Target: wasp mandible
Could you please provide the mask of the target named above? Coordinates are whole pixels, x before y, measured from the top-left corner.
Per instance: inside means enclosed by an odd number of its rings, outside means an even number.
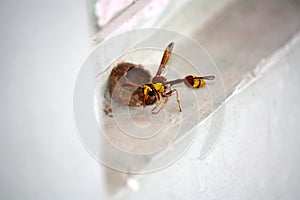
[[[177,89],[174,89],[171,87],[177,84],[184,83],[188,87],[194,89],[204,87],[206,84],[205,80],[214,80],[215,76],[212,75],[208,76],[199,76],[189,75],[184,78],[168,81],[166,77],[162,75],[170,58],[174,46],[174,42],[171,42],[167,47],[164,52],[162,59],[157,72],[153,78],[149,77],[149,81],[145,84],[137,83],[137,81],[133,81],[128,77],[129,71],[138,71],[139,69],[139,74],[146,73],[142,66],[129,63],[120,63],[117,67],[112,70],[110,77],[110,94],[112,98],[112,92],[116,84],[116,81],[121,81],[122,88],[117,90],[119,90],[119,94],[120,98],[126,87],[132,87],[136,88],[132,94],[135,98],[131,98],[128,104],[130,106],[151,105],[156,102],[156,104],[152,110],[152,113],[157,114],[164,108],[167,103],[170,96],[175,93],[180,113],[182,110],[182,108],[179,96],[179,93]],[[122,78],[116,76],[120,76],[117,74],[122,74]]]

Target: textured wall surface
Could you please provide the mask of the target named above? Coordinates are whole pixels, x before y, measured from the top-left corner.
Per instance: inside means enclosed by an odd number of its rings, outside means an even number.
[[[135,192],[123,191],[119,196],[134,199],[251,199],[300,199],[300,194],[299,190],[300,178],[298,171],[300,164],[300,156],[298,146],[300,142],[299,127],[300,108],[298,104],[300,100],[299,88],[300,72],[299,68],[300,62],[300,34],[295,38],[290,47],[278,56],[273,56],[267,70],[255,81],[242,91],[229,100],[226,104],[226,116],[222,134],[220,140],[211,154],[203,160],[199,160],[199,147],[203,141],[200,135],[184,157],[172,166],[154,174],[140,175],[135,177],[140,181],[140,190]],[[205,129],[206,123],[198,130],[201,135],[201,128]]]
[[[282,1],[278,0],[255,0],[251,1],[239,0],[227,1],[224,4],[219,1],[191,1],[184,6],[179,12],[171,13],[167,21],[163,27],[172,29],[185,34],[205,47],[216,63],[222,75],[225,87],[226,94],[229,96],[233,93],[245,83],[254,78],[266,67],[262,64],[258,69],[256,67],[263,61],[283,46],[300,28],[299,17],[300,6],[299,1],[295,0]],[[184,175],[170,183],[176,185],[175,182],[182,182],[178,188],[170,186],[169,191],[158,190],[164,194],[173,193],[178,190],[179,199],[183,198],[188,192],[181,194],[180,187],[190,188],[197,187],[194,185],[200,185],[202,190],[202,180],[186,178]],[[109,188],[114,188],[117,184],[119,189],[126,184],[126,175],[120,173],[118,182],[118,172],[113,172],[107,174]],[[182,171],[191,171],[190,168],[197,168],[198,166],[191,167],[182,160],[183,168],[175,168],[174,171],[166,176],[167,182],[172,180],[171,176],[182,169]],[[146,184],[144,194],[148,194],[146,187],[152,188],[158,182],[165,182],[157,178],[153,181],[144,181],[142,177],[141,185]],[[265,119],[260,119],[257,117],[249,119],[254,125],[253,131],[256,131],[257,127],[262,127],[256,124],[256,119],[263,124],[266,124]],[[245,97],[245,99],[252,99],[248,102],[260,100],[267,105],[269,99],[261,98],[258,94],[256,98]],[[225,120],[233,121],[237,120],[237,125],[241,124],[239,116],[232,115]],[[196,149],[192,150],[199,154],[200,149],[204,139],[203,134],[197,139],[201,141]],[[240,113],[244,105],[235,103],[235,113]],[[266,115],[274,115],[268,113],[274,110],[268,107],[263,110]],[[252,110],[253,114],[247,116],[250,117],[257,111],[260,117],[260,107],[256,110]],[[277,116],[285,115],[283,111],[278,111]],[[243,154],[234,155],[238,161]],[[232,124],[232,132],[239,128]],[[230,188],[226,191],[228,194],[235,189]],[[149,189],[150,196],[156,191]],[[218,193],[218,190],[211,189],[212,193]],[[217,180],[213,181],[215,187],[218,185]],[[243,149],[241,146],[239,151],[245,151],[249,148]],[[289,79],[288,75],[281,78]],[[193,173],[186,176],[193,177]],[[243,133],[250,128],[243,130],[241,126]],[[251,198],[248,193],[245,197]],[[251,181],[251,175],[247,178]],[[190,189],[196,193],[197,190]],[[264,135],[259,136],[265,139]],[[245,170],[241,166],[240,170]],[[197,169],[201,172],[202,168]],[[201,184],[196,183],[200,180]],[[264,90],[268,90],[267,86]],[[226,145],[226,141],[222,144]],[[222,196],[214,196],[220,198]]]

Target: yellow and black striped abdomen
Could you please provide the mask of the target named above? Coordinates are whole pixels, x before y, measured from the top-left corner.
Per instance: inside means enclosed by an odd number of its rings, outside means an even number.
[[[189,87],[193,88],[197,88],[204,87],[206,84],[206,82],[202,79],[196,76],[189,75],[191,76],[186,76],[185,79],[184,83]]]

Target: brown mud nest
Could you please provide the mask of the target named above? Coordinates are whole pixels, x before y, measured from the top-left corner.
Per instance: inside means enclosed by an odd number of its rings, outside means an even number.
[[[131,63],[122,62],[117,65],[114,69],[113,68],[109,77],[109,93],[112,100],[122,105],[133,106],[139,106],[143,105],[144,91],[143,87],[129,85],[123,83],[131,82],[141,86],[151,81],[151,75],[149,71],[145,69],[142,65],[139,65]],[[156,96],[149,96],[146,102],[146,105],[153,105],[156,101]]]

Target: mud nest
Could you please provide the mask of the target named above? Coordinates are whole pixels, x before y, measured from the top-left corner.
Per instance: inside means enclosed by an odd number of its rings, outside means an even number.
[[[142,87],[129,85],[123,83],[127,82],[131,82],[139,85],[143,85],[151,81],[151,75],[149,71],[145,69],[142,65],[139,65],[131,63],[122,62],[117,65],[114,69],[113,68],[109,77],[109,93],[112,100],[122,105],[133,106],[139,106],[143,105],[144,94],[144,90]],[[150,105],[154,104],[157,100],[155,96],[149,96],[146,102],[146,105]]]

